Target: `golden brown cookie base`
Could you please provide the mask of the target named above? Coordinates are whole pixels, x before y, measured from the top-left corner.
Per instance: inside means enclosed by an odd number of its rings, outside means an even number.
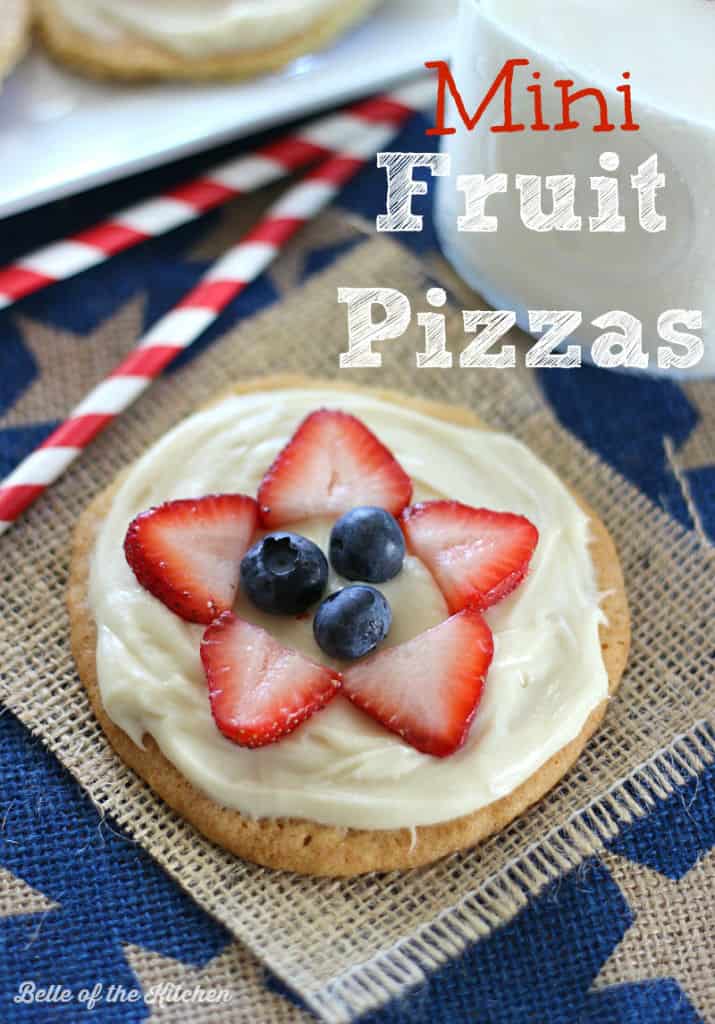
[[[149,40],[127,35],[116,41],[107,41],[94,38],[84,33],[67,20],[51,0],[37,0],[36,18],[38,30],[49,51],[60,61],[91,77],[130,80],[171,79],[209,80],[214,79],[238,79],[255,76],[284,66],[301,55],[321,49],[368,14],[380,0],[336,0],[335,6],[303,32],[269,47],[242,52],[215,54],[203,57],[188,57],[174,53]]]
[[[23,56],[28,43],[30,24],[30,10],[28,0],[3,0],[0,21],[0,79],[6,76]]]
[[[579,735],[509,795],[470,814],[443,823],[417,827],[415,842],[409,830],[367,830],[332,827],[297,819],[251,820],[237,811],[220,806],[192,786],[164,756],[151,737],[145,736],[146,749],[142,750],[110,720],[101,703],[96,670],[96,629],[88,604],[89,566],[95,537],[119,485],[119,479],[92,502],[80,518],[75,536],[68,595],[73,653],[95,713],[116,751],[169,805],[213,841],[240,856],[263,865],[315,875],[348,876],[378,870],[405,869],[429,863],[459,849],[469,847],[500,830],[540,798],[564,776],[602,720],[607,704],[605,700],[591,713]],[[601,644],[611,695],[615,693],[628,657],[630,630],[628,606],[617,551],[603,523],[589,511],[593,541],[591,549],[608,624],[601,627]],[[468,409],[408,397],[390,391],[371,389],[367,393],[465,427],[484,427]],[[326,387],[353,392],[369,390],[288,375],[247,381],[232,388],[224,395],[296,387]]]

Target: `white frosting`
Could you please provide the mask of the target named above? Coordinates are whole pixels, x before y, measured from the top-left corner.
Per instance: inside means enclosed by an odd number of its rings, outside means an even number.
[[[452,178],[437,180],[437,228],[447,254],[462,276],[496,307],[517,310],[521,327],[528,328],[527,309],[571,309],[583,312],[583,327],[575,339],[589,345],[601,332],[590,321],[610,310],[625,310],[643,321],[644,350],[651,355],[650,369],[656,369],[657,319],[665,309],[701,309],[706,354],[691,372],[699,374],[715,373],[715,248],[715,203],[711,200],[715,170],[715,61],[711,58],[715,30],[715,4],[707,0],[550,0],[547,6],[526,0],[462,0],[453,73],[470,113],[476,109],[506,59],[527,58],[531,67],[516,69],[513,96],[514,120],[530,125],[534,119],[532,97],[525,91],[533,71],[540,71],[546,123],[561,121],[560,92],[551,85],[558,78],[572,78],[576,88],[600,87],[607,95],[611,120],[618,126],[623,122],[623,98],[615,92],[624,71],[630,71],[634,120],[641,125],[639,132],[593,133],[596,101],[585,99],[572,108],[582,127],[564,132],[492,133],[489,129],[503,111],[501,95],[491,104],[477,129],[469,133],[452,110],[449,120],[458,130],[443,141],[452,158]],[[575,174],[577,179],[577,213],[583,217],[583,231],[536,233],[522,225],[513,177],[517,174]],[[487,212],[500,218],[498,232],[457,232],[456,220],[464,211],[464,196],[455,189],[458,174],[509,174],[509,193],[488,198]],[[640,227],[630,176],[655,152],[667,186],[658,192],[656,208],[669,219],[666,232],[648,233]],[[606,173],[618,178],[626,233],[590,233],[587,217],[597,212],[596,196],[589,186],[589,177]],[[621,168],[605,173],[598,164],[601,153],[617,152]],[[552,196],[545,190],[545,210]]]
[[[242,52],[269,47],[304,31],[327,11],[336,6],[336,0],[54,0],[64,17],[82,31],[95,38],[112,41],[126,34],[153,42],[177,54],[193,59],[226,52]]]
[[[103,703],[111,719],[140,744],[145,733],[151,734],[169,760],[197,787],[222,804],[252,816],[292,816],[340,826],[382,829],[430,824],[468,813],[510,792],[578,734],[590,711],[607,696],[608,684],[597,634],[602,617],[588,544],[588,521],[565,487],[525,446],[505,435],[457,427],[369,397],[322,390],[295,390],[231,398],[186,420],[154,446],[130,470],[99,533],[91,567],[90,600],[98,631],[97,668]],[[527,515],[539,527],[540,539],[527,580],[513,595],[486,613],[495,637],[495,654],[482,701],[465,746],[450,758],[437,759],[418,752],[353,707],[341,694],[283,741],[257,750],[242,749],[222,736],[212,719],[198,650],[203,628],[183,622],[138,585],[124,558],[122,546],[127,525],[137,513],[165,500],[222,491],[255,493],[263,473],[306,413],[322,406],[345,409],[359,416],[389,446],[414,481],[416,499],[440,496]],[[447,617],[444,601],[423,564],[410,556],[401,575],[382,587],[393,607],[394,625],[387,642],[399,643]],[[310,621],[260,615],[240,598],[237,611],[319,660],[325,660],[313,641]],[[324,544],[331,523],[316,521],[294,527]]]

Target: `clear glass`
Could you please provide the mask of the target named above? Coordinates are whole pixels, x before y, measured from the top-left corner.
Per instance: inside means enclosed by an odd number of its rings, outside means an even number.
[[[715,6],[704,0],[662,0],[662,8],[694,13],[678,37],[666,38],[638,16],[645,0],[626,6],[619,0],[554,0],[548,7],[521,0],[461,0],[452,73],[470,115],[476,110],[506,60],[524,57],[530,65],[514,70],[512,119],[527,126],[523,132],[495,133],[489,129],[503,118],[503,92],[497,95],[474,130],[468,132],[450,101],[446,122],[458,130],[444,139],[444,150],[451,156],[451,176],[437,179],[436,224],[443,251],[460,275],[494,307],[515,310],[521,327],[528,330],[528,309],[580,310],[584,326],[575,336],[587,358],[592,341],[603,331],[591,322],[611,310],[624,310],[643,322],[643,348],[649,356],[648,371],[657,372],[658,318],[667,309],[702,310],[704,355],[688,375],[715,375],[715,204],[710,201],[715,173],[715,94],[697,89],[698,66],[693,66],[696,88],[682,89],[681,73],[702,48],[702,5],[706,5],[715,32]],[[576,175],[576,214],[582,218],[581,231],[535,231],[522,224],[516,175],[565,175]],[[534,131],[534,96],[526,87],[535,85],[534,71],[540,75],[544,122],[552,126],[562,120],[561,90],[553,86],[555,79],[572,78],[575,89],[599,87],[605,95],[614,132],[593,132],[599,106],[593,97],[578,101],[572,110],[582,127],[567,131]],[[465,212],[465,195],[457,189],[457,176],[508,174],[508,192],[490,195],[484,212],[499,218],[497,231],[458,231],[457,218]],[[657,193],[657,210],[668,219],[665,232],[649,233],[640,225],[638,197],[630,178],[655,153],[667,185]],[[597,214],[597,196],[590,179],[598,175],[617,179],[624,232],[590,232],[590,218]],[[624,110],[622,69],[631,71],[633,115],[641,130],[623,132]],[[607,49],[612,32],[628,33],[634,28],[628,69],[620,67],[627,54]],[[553,197],[543,181],[543,210],[550,211]],[[606,159],[607,171],[598,163],[604,152],[617,155]],[[672,91],[662,78],[673,75]],[[596,34],[599,23],[609,36]],[[609,18],[601,22],[605,2]],[[560,22],[560,8],[570,15]]]

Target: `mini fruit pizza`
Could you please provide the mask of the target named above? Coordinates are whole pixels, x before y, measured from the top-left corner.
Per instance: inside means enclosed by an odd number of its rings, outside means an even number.
[[[175,427],[90,506],[78,526],[69,599],[75,656],[96,713],[116,750],[166,801],[210,837],[238,855],[265,865],[316,874],[345,875],[424,864],[500,829],[562,778],[601,719],[626,662],[629,633],[627,604],[615,549],[602,523],[517,439],[484,429],[465,411],[326,383],[265,381],[242,387]]]

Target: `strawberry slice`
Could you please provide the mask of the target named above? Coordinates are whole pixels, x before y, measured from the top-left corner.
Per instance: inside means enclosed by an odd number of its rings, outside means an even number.
[[[454,613],[469,605],[482,609],[487,608],[511,593],[523,581],[538,540],[538,530],[527,518],[514,514],[474,508],[452,501],[432,501],[412,506],[404,511],[401,518],[408,547],[429,569],[446,598],[450,611]]]
[[[263,524],[271,528],[315,516],[339,516],[357,506],[379,506],[397,515],[410,500],[412,491],[410,479],[391,453],[359,419],[345,412],[322,409],[309,415],[299,426],[292,438],[276,458],[260,485],[258,498]]]
[[[325,667],[313,663],[296,651],[282,646],[266,631],[226,611],[207,628],[201,644],[201,657],[208,683],[211,710],[217,726],[224,735],[241,746],[260,747],[274,742],[291,732],[314,713],[324,707],[337,693],[341,684],[340,675]]]
[[[419,751],[439,757],[445,757],[455,752],[464,742],[481,698],[485,678],[493,656],[493,641],[491,631],[477,610],[466,609],[400,646],[386,649],[349,668],[343,675],[343,692],[357,706]]]
[[[236,493],[170,501],[139,515],[129,525],[124,544],[125,556],[139,583],[155,597],[182,618],[192,622],[207,624],[223,611],[232,607],[239,581],[240,562],[249,546],[257,524],[258,506],[253,498]]]

